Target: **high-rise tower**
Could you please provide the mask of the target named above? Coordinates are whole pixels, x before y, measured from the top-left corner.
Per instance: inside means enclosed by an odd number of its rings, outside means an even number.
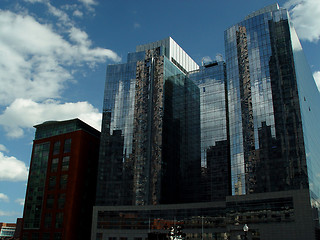
[[[170,38],[137,47],[137,52],[128,54],[128,62],[125,64],[109,65],[107,72],[99,165],[97,198],[96,205],[143,205],[165,203],[190,202],[195,201],[200,175],[200,141],[199,88],[185,76],[188,71],[197,69],[198,65]]]
[[[230,127],[232,190],[234,195],[308,188],[308,177],[304,135],[304,117],[308,118],[310,114],[303,116],[304,103],[307,96],[301,93],[302,84],[313,84],[313,79],[308,76],[299,76],[300,68],[296,53],[295,45],[299,43],[293,29],[290,24],[287,11],[278,7],[278,5],[273,5],[250,15],[243,21],[227,30],[225,34],[228,92]]]
[[[320,110],[319,106],[320,96],[287,12],[275,4],[248,15],[244,20],[225,31],[226,63],[216,62],[189,69],[183,59],[188,59],[181,50],[170,51],[178,46],[168,39],[137,47],[137,52],[128,55],[128,64],[109,66],[107,72],[104,119],[103,126],[108,144],[102,143],[100,154],[108,153],[105,158],[100,155],[100,166],[108,166],[106,170],[102,167],[99,174],[100,182],[110,187],[99,187],[97,200],[109,199],[116,202],[105,202],[94,208],[92,239],[150,239],[164,237],[170,227],[183,226],[187,239],[243,239],[245,233],[248,239],[320,239],[319,223],[320,151],[319,145],[320,133]],[[121,196],[121,190],[112,189],[113,179],[123,184],[130,202],[124,206],[109,206],[123,204],[111,195]],[[202,182],[197,181],[201,169]]]
[[[206,63],[198,69],[189,73],[189,78],[196,83],[199,88],[200,94],[200,113],[201,157],[201,162],[202,166],[201,171],[201,185],[202,187],[200,200],[205,202],[217,200],[225,200],[225,197],[231,194],[230,167],[230,156],[228,122],[227,107],[228,109],[227,99],[226,76],[225,62],[221,61],[217,62],[212,60],[212,62]]]

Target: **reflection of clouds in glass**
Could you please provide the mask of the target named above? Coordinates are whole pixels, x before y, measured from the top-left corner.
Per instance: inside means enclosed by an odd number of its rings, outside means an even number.
[[[266,64],[265,66],[263,60],[268,56],[263,55],[263,45],[261,46],[263,39],[259,39],[258,33],[255,30],[252,34],[252,42],[258,43],[257,46],[250,49],[249,53],[250,68],[251,84],[253,110],[254,124],[254,130],[255,148],[258,149],[259,147],[259,141],[258,130],[262,127],[262,122],[266,122],[266,126],[271,126],[271,132],[273,137],[275,137],[274,115],[271,87],[270,78],[265,75],[269,72],[269,68]],[[250,43],[248,47],[250,48]],[[250,34],[247,35],[250,36]],[[267,50],[264,51],[267,52]]]
[[[223,80],[218,80],[208,78],[204,80],[198,86],[200,90],[200,110],[201,114],[200,116],[202,139],[201,143],[202,155],[202,162],[206,162],[206,150],[211,146],[215,146],[217,141],[226,140],[226,117],[225,110],[226,112],[225,101],[225,88]]]
[[[112,116],[111,125],[111,130],[119,130],[123,129],[123,121],[124,121],[122,116],[123,112],[124,98],[124,88],[123,83],[121,80],[119,81],[118,90],[115,96],[115,101],[114,108]]]
[[[128,114],[125,121],[124,136],[124,154],[126,154],[126,157],[129,157],[132,152],[132,148],[133,130],[134,109],[135,97],[135,79],[131,79],[130,81],[129,98],[127,101],[128,101],[129,108],[128,110]]]

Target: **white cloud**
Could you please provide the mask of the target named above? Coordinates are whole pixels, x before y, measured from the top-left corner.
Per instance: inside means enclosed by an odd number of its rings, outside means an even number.
[[[91,45],[91,41],[88,38],[88,36],[86,32],[80,30],[80,29],[73,27],[72,27],[69,32],[70,32],[69,36],[71,40],[78,44],[82,47],[87,47]]]
[[[23,198],[19,198],[15,200],[15,202],[22,206],[24,205],[25,201],[25,199]]]
[[[285,8],[289,9],[290,15],[295,28],[297,31],[298,35],[301,40],[307,40],[313,42],[317,42],[320,38],[320,24],[319,26],[320,18],[320,7],[319,0],[288,0],[284,5]]]
[[[14,157],[5,156],[1,151],[0,153],[0,181],[14,181],[12,182],[19,181],[26,181],[28,176],[28,169],[24,162],[23,162],[19,160]]]
[[[99,110],[95,108],[87,102],[67,103],[61,103],[57,101],[53,100],[48,100],[44,102],[40,103],[35,102],[29,99],[16,99],[11,105],[6,108],[2,115],[0,115],[0,125],[2,125],[7,133],[7,136],[14,138],[22,137],[24,133],[24,129],[28,128],[32,128],[34,125],[42,123],[49,120],[65,120],[74,118],[78,118],[82,120],[97,129],[100,129],[101,125],[101,121],[102,115]]]
[[[103,62],[108,58],[115,61],[120,61],[119,56],[111,50],[100,48],[92,48],[92,44],[87,34],[79,29],[71,25],[67,26],[69,34],[69,39],[66,39],[55,31],[52,25],[41,24],[34,17],[27,15],[21,15],[8,11],[0,11],[0,77],[1,81],[0,96],[0,105],[5,105],[9,104],[15,99],[19,97],[32,99],[36,101],[40,101],[49,98],[58,98],[65,87],[65,84],[73,80],[72,69],[88,64],[88,66],[93,66],[97,63]],[[68,21],[67,15],[62,11],[52,7],[51,12],[64,21]]]
[[[38,3],[36,2],[42,3],[48,1],[46,0],[23,0],[26,2],[33,3]]]
[[[136,22],[135,24],[134,22],[134,28],[137,29],[141,27],[141,25],[140,24]]]
[[[0,151],[5,152],[10,152],[8,150],[4,145],[0,144]]]
[[[316,71],[318,72],[314,72],[313,75],[315,82],[317,86],[319,93],[320,91],[320,71]]]
[[[2,193],[0,193],[0,201],[9,202],[9,197],[6,195]]]
[[[88,6],[95,5],[99,4],[94,0],[79,0],[79,1]]]
[[[57,8],[50,4],[50,2],[47,2],[47,6],[50,14],[51,12],[51,14],[56,17],[67,26],[72,26],[73,24],[70,19],[68,15],[68,14],[61,10]]]
[[[73,13],[73,16],[79,17],[83,17],[83,13],[79,10],[75,10]]]
[[[0,216],[19,216],[22,214],[18,212],[14,212],[10,211],[11,212],[7,211],[4,211],[0,210]]]

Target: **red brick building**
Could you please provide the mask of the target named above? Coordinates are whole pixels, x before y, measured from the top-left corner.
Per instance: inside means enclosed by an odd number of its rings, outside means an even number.
[[[78,119],[72,119],[74,120],[46,122],[35,126],[36,130],[33,146],[27,190],[24,211],[22,235],[22,240],[69,240],[90,239],[92,208],[94,203],[97,165],[99,152],[100,132]]]

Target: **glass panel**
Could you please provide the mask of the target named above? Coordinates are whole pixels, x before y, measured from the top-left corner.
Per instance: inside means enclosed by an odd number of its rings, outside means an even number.
[[[60,141],[56,142],[55,141],[53,151],[53,155],[55,155],[59,154],[60,150]]]
[[[71,139],[66,139],[64,143],[64,153],[69,153],[71,150]]]
[[[61,175],[60,182],[60,189],[66,189],[67,186],[68,176],[67,174],[63,174],[65,175]]]
[[[51,172],[57,172],[59,162],[59,158],[54,158],[53,160],[52,158],[51,168]]]
[[[61,169],[62,171],[66,171],[70,168],[69,167],[70,156],[67,156],[63,157]]]

